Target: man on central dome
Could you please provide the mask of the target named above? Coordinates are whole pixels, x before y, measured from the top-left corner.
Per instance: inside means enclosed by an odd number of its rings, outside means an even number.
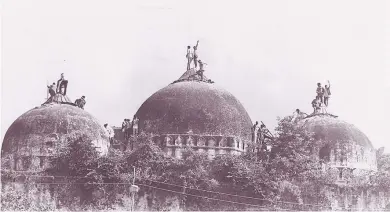
[[[203,81],[194,68],[189,68],[180,78],[164,88],[156,92],[143,103],[135,115],[139,118],[139,131],[154,135],[154,140],[170,154],[174,156],[180,157],[181,147],[188,146],[193,146],[200,151],[209,151],[210,155],[231,153],[238,154],[246,150],[247,143],[251,141],[251,130],[252,122],[247,112],[238,100],[231,94],[225,90],[211,83],[212,81],[203,75]]]

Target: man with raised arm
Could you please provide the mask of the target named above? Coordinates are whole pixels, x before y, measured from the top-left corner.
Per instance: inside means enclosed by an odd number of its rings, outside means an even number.
[[[199,42],[199,41],[198,39],[196,46],[193,47],[193,57],[195,68],[196,70],[197,66],[198,60],[197,50]]]

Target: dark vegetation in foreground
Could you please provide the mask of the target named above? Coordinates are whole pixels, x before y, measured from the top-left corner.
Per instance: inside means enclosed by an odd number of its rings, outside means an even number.
[[[135,184],[140,186],[139,196],[145,193],[154,194],[154,198],[147,199],[147,204],[154,210],[165,210],[170,207],[169,197],[178,199],[183,210],[243,210],[250,209],[261,210],[261,206],[266,210],[278,209],[282,208],[300,210],[328,210],[330,205],[326,192],[333,187],[336,173],[329,171],[325,173],[321,170],[320,161],[313,154],[322,144],[313,142],[313,136],[303,128],[292,124],[290,116],[280,120],[276,129],[276,139],[271,143],[272,147],[271,152],[264,151],[260,154],[249,151],[244,155],[220,155],[210,161],[205,153],[195,152],[191,149],[186,149],[183,154],[183,159],[176,159],[165,156],[161,149],[153,144],[149,136],[142,134],[134,140],[142,146],[134,151],[121,152],[113,149],[105,156],[100,156],[90,143],[81,138],[68,141],[51,160],[51,168],[40,174],[62,177],[66,176],[63,184],[49,186],[56,186],[57,198],[61,200],[59,205],[44,205],[31,207],[31,200],[30,196],[11,190],[1,193],[2,210],[52,210],[62,208],[73,210],[92,209],[96,210],[119,209],[129,209],[131,202],[129,188],[133,180],[133,170],[135,166],[136,176]],[[356,190],[367,186],[383,191],[390,192],[390,156],[379,152],[378,157],[378,172],[370,178],[363,176],[356,178],[350,178],[347,186]],[[11,177],[16,174],[3,169],[1,177]]]

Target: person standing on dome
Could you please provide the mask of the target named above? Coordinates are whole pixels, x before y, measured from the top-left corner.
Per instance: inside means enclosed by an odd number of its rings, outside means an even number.
[[[317,97],[315,97],[321,101],[321,103],[324,103],[324,97],[323,99],[324,95],[324,89],[321,85],[321,83],[317,83],[317,90],[316,88]]]
[[[324,94],[324,103],[327,107],[328,105],[328,101],[331,94],[330,89],[330,83],[328,79],[328,85],[325,85]]]
[[[126,133],[128,133],[126,131],[127,119],[124,119],[124,122],[123,120],[121,130],[124,134],[124,137],[126,141],[127,139]]]
[[[130,138],[131,133],[132,123],[130,119],[126,119],[125,133],[127,140]]]
[[[57,82],[57,87],[56,92],[61,94],[66,95],[68,81],[66,79],[65,81],[64,74],[65,73],[61,73],[61,77]],[[61,90],[64,89],[63,91]]]
[[[187,70],[190,70],[190,65],[193,59],[193,55],[191,51],[191,47],[189,46],[187,46],[187,52],[186,56],[187,60]]]
[[[199,42],[199,41],[198,39],[196,46],[193,47],[193,57],[195,68],[196,70],[198,61],[197,58],[198,60],[197,50]]]
[[[107,134],[109,138],[110,145],[114,144],[113,143],[113,139],[115,134],[114,135],[114,130],[106,123],[105,125],[104,123],[104,127],[106,130]]]
[[[132,123],[133,133],[134,136],[138,135],[138,125],[139,121],[138,117],[137,117],[134,115]]]
[[[252,128],[252,140],[253,142],[257,142],[257,134],[259,129],[258,125],[258,121],[256,121]]]

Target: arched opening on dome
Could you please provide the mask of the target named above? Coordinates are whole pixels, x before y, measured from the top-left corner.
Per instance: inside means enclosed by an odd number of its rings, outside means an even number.
[[[330,162],[330,159],[331,149],[329,145],[325,145],[325,146],[321,148],[319,152],[319,156],[320,160],[324,161],[325,162]]]

